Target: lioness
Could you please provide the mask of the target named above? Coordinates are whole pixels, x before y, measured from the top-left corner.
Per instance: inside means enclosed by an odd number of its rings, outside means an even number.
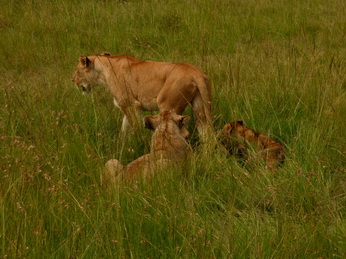
[[[141,61],[131,56],[126,55],[112,56],[107,52],[102,53],[104,54],[85,57],[80,57],[73,79],[76,86],[82,88],[83,93],[89,93],[93,87],[98,85],[108,87],[113,96],[114,104],[121,109],[124,114],[122,126],[122,132],[126,132],[130,126],[135,126],[135,122],[140,114],[142,110],[153,111],[155,110],[164,111],[174,110],[177,114],[181,115],[188,104],[192,104],[192,108],[196,117],[198,132],[202,135],[206,134],[208,128],[211,124],[211,91],[208,77],[197,67],[190,64],[165,62]]]
[[[154,131],[151,141],[151,152],[138,158],[126,166],[122,165],[117,159],[110,159],[105,165],[105,170],[101,174],[101,184],[114,183],[123,180],[137,179],[141,177],[145,178],[155,173],[155,169],[159,168],[163,168],[169,165],[181,164],[183,160],[187,157],[190,147],[186,140],[188,133],[184,126],[190,118],[187,116],[178,115],[174,112],[165,111],[153,116],[146,116],[144,119],[145,127]]]
[[[235,155],[241,158],[245,159],[245,163],[249,162],[258,156],[262,157],[266,163],[266,167],[270,170],[272,170],[280,165],[284,162],[285,157],[284,150],[283,146],[266,136],[248,128],[244,126],[243,120],[238,120],[232,123],[227,123],[224,127],[220,132],[219,135],[221,142],[227,150],[231,155]],[[255,149],[260,151],[250,158],[248,150],[250,145]]]

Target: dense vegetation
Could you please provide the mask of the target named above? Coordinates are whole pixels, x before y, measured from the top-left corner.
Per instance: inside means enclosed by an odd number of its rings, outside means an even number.
[[[63,258],[69,257],[196,258],[230,257],[241,258],[293,257],[300,258],[346,258],[346,139],[345,135],[346,91],[346,0],[294,0],[290,1],[262,0],[167,1],[151,0],[115,1],[77,0],[69,1],[9,0],[1,1],[0,18],[0,76],[0,257]],[[92,96],[84,96],[72,85],[71,78],[79,56],[99,53],[105,50],[118,54],[129,54],[141,59],[192,63],[203,68],[212,81],[214,127],[216,131],[226,123],[241,117],[248,126],[269,135],[286,146],[288,153],[285,165],[275,172],[268,172],[261,166],[248,170],[216,149],[200,153],[198,147],[185,170],[173,168],[147,183],[121,186],[110,194],[100,186],[99,175],[107,159],[116,157],[126,164],[149,150],[150,132],[144,129],[125,139],[119,137],[121,114],[113,105],[108,89],[97,88]],[[198,143],[193,121],[189,126],[193,144]]]

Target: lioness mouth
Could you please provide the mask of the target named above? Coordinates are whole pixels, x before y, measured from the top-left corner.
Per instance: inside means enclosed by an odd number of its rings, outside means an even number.
[[[82,86],[78,86],[83,89],[82,90],[83,95],[88,95],[91,91],[90,87],[81,85]]]

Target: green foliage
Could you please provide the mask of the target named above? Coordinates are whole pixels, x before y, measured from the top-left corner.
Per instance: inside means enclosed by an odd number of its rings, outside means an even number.
[[[346,52],[346,2],[337,0],[283,1],[264,0],[166,1],[99,1],[87,0],[61,1],[1,1],[0,18],[0,54],[3,58],[0,67],[0,173],[0,257],[63,258],[69,257],[196,258],[251,258],[255,257],[346,258],[346,180],[345,176]],[[287,150],[287,159],[283,167],[271,173],[260,166],[250,169],[243,168],[236,160],[210,148],[204,152],[196,150],[185,169],[172,169],[161,173],[151,181],[132,186],[126,183],[110,193],[100,186],[99,175],[107,159],[116,158],[126,164],[149,150],[150,131],[142,130],[124,139],[119,137],[121,113],[113,107],[111,95],[106,89],[95,89],[93,96],[83,97],[70,81],[79,56],[105,51],[117,54],[129,54],[141,59],[187,62],[203,67],[212,82],[214,127],[216,131],[226,123],[241,117],[248,126],[283,143]],[[194,144],[198,138],[193,122],[189,126]]]

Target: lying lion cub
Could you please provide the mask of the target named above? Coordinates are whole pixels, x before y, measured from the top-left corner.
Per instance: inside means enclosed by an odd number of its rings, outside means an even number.
[[[187,116],[178,115],[174,112],[165,111],[153,116],[148,116],[144,117],[145,127],[154,131],[151,141],[151,152],[138,158],[126,166],[122,165],[117,159],[110,159],[105,165],[105,170],[101,175],[101,183],[114,183],[123,180],[137,179],[139,176],[144,178],[154,174],[155,169],[167,167],[169,165],[180,164],[186,157],[190,149],[190,147],[186,140],[188,133],[184,126],[190,118]]]
[[[201,69],[191,64],[166,62],[142,61],[127,55],[122,55],[112,56],[107,51],[100,55],[96,55],[85,57],[81,56],[72,80],[76,86],[82,88],[83,93],[90,93],[93,87],[98,86],[104,86],[109,89],[113,97],[114,103],[124,114],[122,126],[122,132],[127,132],[129,128],[134,127],[142,111],[163,111],[174,110],[177,114],[181,114],[190,103],[196,117],[198,132],[203,136],[207,134],[211,129],[212,122],[211,109],[211,90],[208,78]]]
[[[219,134],[222,143],[227,150],[231,155],[235,155],[245,160],[245,164],[249,162],[259,156],[263,158],[266,164],[266,167],[270,170],[272,170],[280,165],[284,162],[285,157],[284,150],[283,146],[266,136],[248,128],[244,126],[243,120],[238,120],[234,122],[226,124]],[[249,145],[256,150],[260,150],[254,156],[250,157],[248,151]]]

